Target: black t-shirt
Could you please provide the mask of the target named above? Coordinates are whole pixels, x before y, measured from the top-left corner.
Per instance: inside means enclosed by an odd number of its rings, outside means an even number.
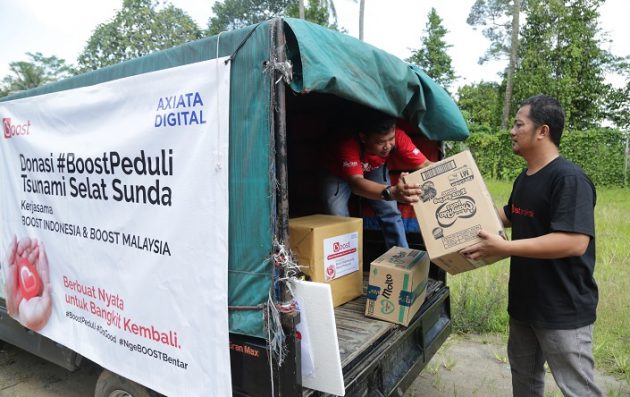
[[[588,247],[583,256],[558,259],[537,259],[515,256],[511,257],[508,312],[514,318],[540,328],[557,329],[572,329],[591,324],[595,321],[598,291],[593,275],[595,263],[595,241],[594,208],[596,200],[596,193],[592,182],[578,166],[560,156],[536,173],[528,176],[525,171],[517,177],[508,204],[504,207],[506,215],[512,224],[512,240],[536,237],[553,232],[569,232],[585,234],[591,237]]]

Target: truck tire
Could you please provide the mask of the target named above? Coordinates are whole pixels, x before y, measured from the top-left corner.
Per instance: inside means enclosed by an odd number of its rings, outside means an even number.
[[[94,397],[157,397],[159,394],[137,383],[116,374],[108,370],[104,369],[98,377],[95,388]]]

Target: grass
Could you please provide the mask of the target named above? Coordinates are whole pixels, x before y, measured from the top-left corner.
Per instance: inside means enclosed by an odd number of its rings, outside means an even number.
[[[596,362],[609,372],[623,377],[626,381],[630,382],[630,300],[628,292],[630,288],[630,223],[627,218],[630,210],[630,191],[626,189],[598,189],[598,201],[596,206],[597,260],[595,274],[595,278],[598,283],[600,297],[597,314],[598,318],[595,326],[594,347]]]
[[[599,302],[594,334],[593,348],[597,367],[630,383],[630,286],[630,224],[628,216],[630,212],[630,193],[629,189],[613,188],[599,188],[596,209],[596,238],[597,236],[595,278],[599,288]],[[509,276],[509,260],[506,259],[489,266],[447,278],[451,288],[453,321],[456,332],[481,334],[492,333],[507,334],[507,287]],[[507,202],[512,186],[511,182],[486,181],[489,189],[497,206],[502,206]]]
[[[462,273],[448,278],[448,283],[451,289],[453,320],[455,331],[465,333],[495,333],[506,334],[508,321],[507,306],[507,287],[509,275],[509,260],[505,259],[490,266],[483,267],[472,272]],[[506,182],[485,181],[498,208],[503,206],[508,200],[512,185]],[[509,236],[510,230],[506,230]]]

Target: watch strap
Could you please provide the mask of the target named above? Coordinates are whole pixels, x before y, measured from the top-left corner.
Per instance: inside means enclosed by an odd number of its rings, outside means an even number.
[[[389,201],[393,201],[393,196],[392,198],[391,190],[392,186],[388,186],[381,192],[381,196],[383,200]]]

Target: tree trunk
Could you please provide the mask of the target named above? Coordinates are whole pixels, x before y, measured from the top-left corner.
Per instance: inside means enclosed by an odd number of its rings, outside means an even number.
[[[305,19],[305,9],[304,0],[299,0],[299,18],[301,19]]]
[[[365,4],[365,0],[360,0],[359,11],[359,38],[362,42],[364,38],[364,20]]]
[[[514,72],[516,65],[519,40],[519,20],[521,5],[521,0],[514,0],[513,9],[511,40],[510,47],[511,47],[509,63],[507,73],[506,90],[504,98],[504,102],[501,123],[501,127],[503,130],[507,129],[509,123],[513,90],[513,82]]]

